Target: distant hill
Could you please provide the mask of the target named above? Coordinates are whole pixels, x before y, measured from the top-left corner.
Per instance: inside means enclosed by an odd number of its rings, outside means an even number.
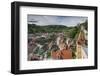
[[[34,24],[28,24],[28,33],[34,33],[38,32],[36,33],[43,32],[49,32],[47,33],[54,32],[61,32],[67,29],[69,27],[62,25],[45,25],[43,26],[42,24],[42,26]]]
[[[40,25],[32,24],[28,24],[28,34],[42,33],[50,33],[54,32],[57,33],[61,33],[62,32],[66,34],[66,36],[69,36],[70,38],[74,38],[76,34],[80,31],[81,26],[83,26],[87,31],[88,25],[88,21],[83,22],[85,23],[77,24],[76,26],[72,27],[68,27],[64,25]]]

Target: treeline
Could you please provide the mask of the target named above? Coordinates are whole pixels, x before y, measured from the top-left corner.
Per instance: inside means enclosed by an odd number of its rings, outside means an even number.
[[[50,25],[42,26],[34,24],[28,24],[28,31],[29,35],[31,33],[41,33],[39,32],[44,33],[48,32],[47,33],[57,32],[61,32],[66,31],[67,28],[68,30],[68,27],[63,25]]]
[[[78,24],[76,26],[72,27],[68,27],[64,25],[45,25],[47,26],[33,24],[28,24],[28,32],[29,34],[40,33],[53,33],[51,32],[59,33],[63,32],[64,33],[71,38],[74,38],[75,36],[79,31],[81,27],[81,26],[85,26],[84,27],[87,31],[88,26],[87,28],[88,23],[87,19],[84,23]]]

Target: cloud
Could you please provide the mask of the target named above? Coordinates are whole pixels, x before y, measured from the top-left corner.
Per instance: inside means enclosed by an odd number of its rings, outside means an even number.
[[[87,17],[75,16],[55,16],[51,15],[53,16],[47,15],[28,15],[28,23],[31,23],[29,22],[39,25],[43,26],[41,25],[62,25],[71,26],[75,26],[79,23],[81,23],[87,20],[88,18]]]

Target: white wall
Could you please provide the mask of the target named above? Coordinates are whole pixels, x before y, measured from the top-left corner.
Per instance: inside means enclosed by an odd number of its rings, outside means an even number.
[[[0,0],[0,76],[12,76],[14,75],[10,73],[10,59],[11,53],[10,55],[11,51],[11,47],[10,49],[11,45],[11,38],[10,40],[11,36],[10,38],[11,34],[10,32],[11,28],[11,14],[10,16],[11,12],[11,7],[10,5],[12,1],[13,3],[13,0]],[[23,1],[38,2],[51,3],[66,4],[82,5],[98,6],[98,8],[99,14],[100,12],[100,0],[20,0]],[[63,76],[71,76],[75,75],[80,76],[86,76],[84,75],[88,76],[87,75],[89,76],[94,75],[92,76],[96,75],[94,76],[99,76],[100,72],[100,68],[97,70],[93,70],[77,71],[73,71],[63,72],[47,73],[34,74],[34,75],[35,76],[56,76],[54,75],[58,76],[62,76],[63,73]],[[26,76],[30,76],[28,75],[32,76],[33,74],[26,74]],[[100,14],[98,16],[98,22],[100,19]],[[99,39],[98,42],[100,42],[100,35],[99,33],[99,38],[97,39]],[[98,58],[100,58],[100,51],[99,51],[98,51],[99,55]],[[99,68],[100,66],[100,59],[98,59],[99,61]],[[100,26],[97,27],[100,28]],[[99,23],[98,26],[100,23],[100,21]],[[100,30],[98,31],[99,32],[100,32]],[[99,49],[98,50],[100,50],[100,47]]]

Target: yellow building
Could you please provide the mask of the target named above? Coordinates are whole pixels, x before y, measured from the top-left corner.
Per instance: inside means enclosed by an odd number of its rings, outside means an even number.
[[[87,55],[85,51],[83,46],[84,46],[86,39],[86,33],[85,35],[84,30],[82,26],[81,29],[78,35],[78,37],[76,41],[76,59],[82,59],[87,58]]]

